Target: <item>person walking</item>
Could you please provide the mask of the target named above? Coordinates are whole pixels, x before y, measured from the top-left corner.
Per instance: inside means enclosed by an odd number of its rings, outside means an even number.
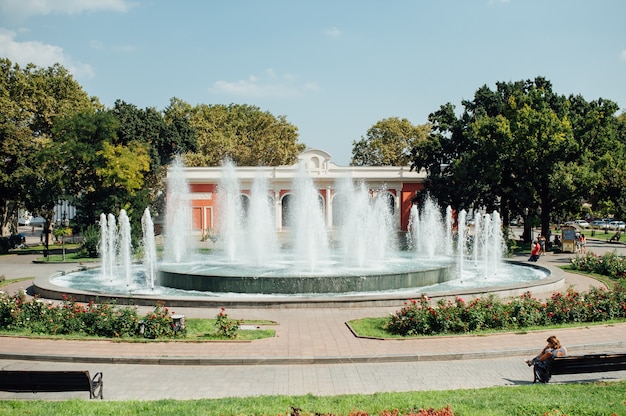
[[[582,233],[581,232],[579,240],[580,244],[580,252],[584,254],[585,252],[586,254],[586,236]]]
[[[546,239],[544,235],[542,234],[540,234],[538,238],[538,240],[540,247],[540,255],[545,255],[546,253]]]
[[[533,240],[532,244],[531,245],[531,255],[528,261],[534,262],[538,261],[540,254],[541,247],[540,246],[537,240]]]

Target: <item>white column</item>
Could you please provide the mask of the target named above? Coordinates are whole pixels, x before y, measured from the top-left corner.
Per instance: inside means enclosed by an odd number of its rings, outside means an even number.
[[[396,188],[395,190],[394,203],[394,216],[396,217],[397,225],[397,229],[400,230],[401,228],[401,201],[402,189],[400,188],[401,189]]]
[[[325,195],[326,193],[325,200],[325,206],[326,204],[325,215],[326,227],[331,229],[332,225],[332,214],[331,193],[331,189],[330,185],[326,185]]]
[[[275,218],[275,222],[276,230],[278,231],[282,230],[282,204],[280,198],[280,191],[276,189],[274,191],[274,200]]]

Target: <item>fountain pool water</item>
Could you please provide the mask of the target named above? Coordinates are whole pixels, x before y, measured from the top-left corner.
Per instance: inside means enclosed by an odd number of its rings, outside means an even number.
[[[124,212],[120,213],[119,228],[115,226],[115,216],[101,214],[102,247],[102,268],[65,274],[51,279],[50,283],[66,291],[74,290],[98,296],[127,297],[136,301],[141,297],[179,299],[212,299],[224,304],[252,299],[261,301],[305,299],[349,299],[378,297],[404,299],[424,292],[482,290],[487,287],[526,284],[544,279],[549,273],[539,267],[526,267],[502,261],[503,241],[499,213],[461,212],[454,218],[450,207],[443,211],[429,198],[420,210],[413,206],[407,235],[399,235],[393,224],[398,222],[384,197],[372,198],[373,194],[386,195],[385,190],[371,192],[365,183],[354,183],[347,178],[336,185],[343,201],[341,225],[332,230],[326,228],[317,190],[305,171],[301,168],[295,179],[288,209],[289,240],[278,240],[267,179],[258,174],[244,204],[234,166],[225,163],[217,194],[221,216],[217,221],[219,237],[211,253],[199,253],[190,243],[189,189],[184,177],[182,164],[178,161],[168,175],[168,197],[163,260],[156,266],[151,214],[147,209],[142,219],[144,233],[143,252],[147,255],[142,263],[131,266],[127,254],[130,244],[124,236],[128,219]],[[467,225],[467,217],[474,217],[474,226]],[[409,249],[399,250],[404,238]],[[125,246],[112,247],[112,241],[118,241]]]

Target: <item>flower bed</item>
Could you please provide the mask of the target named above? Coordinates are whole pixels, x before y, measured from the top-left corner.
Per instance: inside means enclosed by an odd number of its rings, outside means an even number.
[[[571,264],[574,269],[586,272],[599,274],[622,280],[626,279],[626,259],[620,256],[615,252],[611,252],[600,255],[590,252],[583,255],[578,255],[571,260]]]
[[[426,296],[408,300],[402,308],[391,315],[385,328],[396,335],[425,335],[466,333],[483,330],[511,330],[544,325],[583,322],[600,322],[609,320],[626,318],[626,284],[620,282],[612,289],[592,288],[589,292],[580,293],[570,288],[566,293],[556,292],[545,302],[540,302],[528,292],[505,302],[493,294],[466,302],[460,296],[452,300],[441,299],[433,306]]]
[[[46,302],[37,298],[27,301],[24,292],[13,295],[2,293],[0,297],[0,329],[12,331],[22,331],[35,334],[54,335],[66,335],[70,334],[114,338],[131,337],[156,338],[171,337],[175,336],[172,317],[168,309],[158,305],[153,310],[142,317],[138,315],[136,307],[121,307],[110,304],[97,304],[92,302],[84,306],[67,297],[60,303]],[[178,334],[183,335],[179,330]]]

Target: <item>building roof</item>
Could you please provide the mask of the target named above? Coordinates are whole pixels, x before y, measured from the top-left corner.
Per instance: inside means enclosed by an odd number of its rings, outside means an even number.
[[[247,166],[235,167],[235,173],[240,182],[252,181],[258,176],[264,177],[275,182],[286,181],[291,182],[301,168],[305,169],[311,178],[317,181],[324,181],[333,182],[340,179],[349,178],[356,180],[362,180],[372,185],[379,183],[400,182],[423,182],[426,178],[426,171],[418,172],[411,170],[409,166],[340,166],[331,161],[331,155],[323,150],[308,148],[298,156],[298,162],[292,165],[284,165],[272,167],[264,166],[257,167],[253,166]],[[189,183],[217,183],[223,176],[224,167],[186,167],[185,176]]]

